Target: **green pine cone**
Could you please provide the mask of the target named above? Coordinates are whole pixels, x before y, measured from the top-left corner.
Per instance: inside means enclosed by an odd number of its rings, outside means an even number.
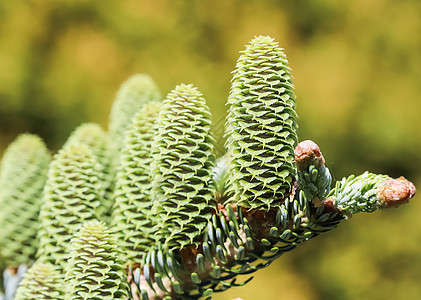
[[[14,300],[55,300],[64,299],[64,294],[62,278],[58,272],[55,267],[50,264],[35,263],[25,274],[23,279],[19,285]]]
[[[9,267],[16,267],[21,264],[29,264],[34,257],[36,252],[37,242],[36,237],[39,224],[38,218],[40,209],[42,204],[42,191],[47,177],[48,167],[50,160],[50,155],[44,143],[39,137],[29,134],[22,134],[8,147],[4,154],[1,165],[0,172],[0,204],[1,208],[0,217],[0,256],[3,262]]]
[[[176,249],[191,244],[197,244],[201,242],[201,236],[215,208],[214,197],[214,186],[212,178],[212,169],[214,165],[213,140],[211,133],[211,114],[201,93],[192,85],[181,84],[169,93],[163,104],[157,119],[158,132],[153,145],[152,152],[154,156],[152,169],[153,185],[151,197],[156,203],[156,211],[160,218],[158,239],[169,249]]]
[[[61,149],[54,157],[49,169],[47,181],[45,185],[43,201],[44,203],[40,213],[41,225],[38,235],[40,242],[39,249],[37,255],[41,262],[48,262],[58,266],[64,271],[66,261],[68,244],[70,243],[73,233],[79,229],[83,221],[95,219],[99,218],[101,210],[101,198],[103,194],[101,173],[99,164],[92,152],[88,147],[82,144],[69,144]]]
[[[267,36],[260,36],[252,40],[238,60],[233,76],[230,94],[228,99],[229,109],[226,125],[227,148],[230,155],[230,189],[231,197],[230,201],[247,208],[263,208],[268,209],[279,204],[289,194],[295,172],[294,159],[294,149],[297,143],[295,101],[290,71],[286,56],[273,39]]]
[[[93,220],[85,223],[75,235],[71,242],[70,248],[71,253],[65,278],[67,289],[65,300],[71,300],[85,299],[96,300],[127,299],[128,295],[128,288],[126,274],[116,241],[104,224],[98,221]]]
[[[120,164],[116,176],[116,181],[114,193],[115,204],[113,210],[111,225],[116,233],[120,247],[122,247],[126,256],[127,264],[138,263],[143,259],[149,248],[154,240],[153,236],[156,232],[156,223],[153,219],[154,217],[151,213],[153,204],[150,195],[152,185],[150,179],[151,165],[152,161],[151,148],[156,131],[154,125],[162,103],[153,101],[147,104],[136,114],[127,130],[123,146],[121,152]]]
[[[161,96],[158,88],[154,82],[148,75],[140,74],[136,74],[131,77],[125,82],[123,84],[117,94],[117,96],[111,110],[109,127],[110,149],[113,155],[118,157],[124,138],[124,133],[131,122],[132,118],[139,109],[146,103],[153,101],[161,101]]]
[[[66,141],[65,146],[69,144],[83,144],[89,147],[96,157],[101,166],[101,168],[105,173],[109,166],[109,158],[107,155],[107,148],[108,138],[104,130],[98,124],[92,123],[86,123],[77,127],[72,133]]]
[[[102,205],[106,214],[109,215],[109,213],[113,204],[112,193],[112,185],[113,175],[110,171],[110,159],[108,151],[108,137],[106,133],[98,124],[92,123],[86,123],[77,127],[66,141],[65,146],[72,144],[84,144],[92,151],[100,165],[100,170],[102,174],[104,196]]]

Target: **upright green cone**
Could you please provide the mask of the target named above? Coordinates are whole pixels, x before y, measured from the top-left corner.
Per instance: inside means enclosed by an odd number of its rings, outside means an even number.
[[[227,147],[230,159],[230,201],[247,208],[255,208],[268,209],[279,204],[289,194],[295,174],[294,159],[294,149],[297,143],[295,101],[290,71],[287,59],[282,50],[274,40],[267,36],[259,36],[252,40],[238,60],[233,76],[230,94],[228,99],[229,109],[226,124]]]
[[[42,192],[47,176],[48,167],[50,159],[50,155],[44,143],[39,137],[29,134],[21,134],[7,149],[2,160],[0,170],[0,256],[7,267],[16,267],[22,264],[30,264],[36,253],[37,242],[36,237],[39,224],[38,216],[42,203]]]
[[[99,218],[102,210],[101,205],[101,198],[103,195],[103,190],[100,166],[92,152],[86,145],[80,144],[69,144],[62,148],[54,157],[49,169],[47,182],[45,186],[43,199],[44,203],[40,211],[41,227],[38,234],[40,242],[39,249],[37,255],[41,262],[48,262],[58,266],[60,271],[64,270],[66,266],[67,248],[74,232],[78,230],[83,222],[85,221]]]
[[[161,100],[159,89],[154,82],[148,75],[142,74],[136,74],[131,77],[125,82],[123,84],[117,94],[116,99],[112,107],[110,117],[109,129],[110,147],[111,155],[118,156],[124,139],[124,134],[134,115],[144,104],[153,101],[157,101]]]
[[[88,147],[92,152],[99,164],[100,169],[99,170],[103,179],[102,180],[104,194],[102,206],[103,206],[104,212],[107,216],[109,215],[113,204],[112,193],[112,183],[114,172],[111,172],[110,167],[111,162],[108,151],[109,142],[107,133],[97,124],[93,123],[86,123],[77,127],[72,133],[66,142],[64,146],[65,147],[70,144],[82,144]]]
[[[65,278],[67,288],[65,300],[77,300],[92,299],[100,300],[127,299],[128,295],[128,288],[126,274],[116,241],[104,224],[95,220],[84,223],[71,242],[70,251],[70,257]]]
[[[69,137],[64,146],[71,144],[83,144],[87,146],[97,158],[102,171],[106,173],[109,166],[109,158],[107,155],[107,146],[108,140],[107,136],[105,132],[98,124],[92,123],[86,123],[77,127],[72,133]]]
[[[53,299],[58,300],[64,299],[64,291],[62,277],[54,266],[50,264],[35,263],[28,271],[19,285],[14,300],[49,300]]]
[[[158,236],[167,249],[179,249],[188,244],[200,244],[202,234],[215,208],[215,204],[213,200],[214,192],[214,186],[212,178],[212,167],[214,166],[213,139],[211,135],[211,114],[201,93],[192,85],[181,84],[169,93],[163,104],[157,120],[157,126],[158,132],[153,145],[153,180],[152,199],[156,202],[157,212],[160,217],[160,230]]]
[[[153,159],[151,153],[152,142],[156,134],[154,123],[161,107],[161,102],[154,101],[147,104],[136,114],[127,130],[123,146],[121,152],[120,164],[116,176],[116,182],[114,192],[115,203],[113,211],[111,225],[117,236],[119,245],[124,249],[127,264],[140,263],[144,257],[154,240],[154,235],[156,232],[156,224],[155,217],[152,213],[153,202],[150,196],[152,185],[150,178],[151,166]]]

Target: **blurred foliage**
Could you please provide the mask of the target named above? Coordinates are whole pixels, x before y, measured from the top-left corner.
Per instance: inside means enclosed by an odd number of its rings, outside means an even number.
[[[219,152],[223,152],[222,132],[226,110],[225,104],[238,52],[255,35],[271,35],[286,49],[295,80],[301,140],[310,138],[319,144],[336,178],[368,170],[393,176],[403,175],[421,186],[421,132],[421,0],[374,0],[370,1],[296,0],[203,1],[159,0],[151,1],[18,0],[0,2],[0,68],[0,149],[4,149],[21,131],[41,134],[51,149],[56,150],[76,126],[83,122],[97,122],[105,128],[111,104],[121,83],[134,73],[147,73],[156,81],[165,95],[179,83],[193,83],[203,92],[213,113]],[[417,213],[421,208],[417,195],[409,207],[369,215],[357,216],[337,230],[285,255],[272,267],[256,274],[257,278],[247,286],[219,295],[214,299],[278,299],[281,291],[284,299],[421,299],[421,232]]]

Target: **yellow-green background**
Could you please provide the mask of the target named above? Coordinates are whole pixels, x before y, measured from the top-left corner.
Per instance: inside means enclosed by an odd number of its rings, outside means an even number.
[[[122,0],[118,1],[52,0],[0,1],[0,149],[4,149],[19,133],[28,131],[41,135],[53,151],[59,147],[73,128],[83,122],[98,122],[106,128],[110,107],[119,85],[135,72],[150,74],[160,87],[164,96],[178,83],[195,83],[204,94],[213,113],[220,153],[224,144],[221,137],[231,76],[239,52],[250,39],[257,35],[271,35],[285,48],[292,68],[296,87],[300,139],[312,139],[319,144],[336,179],[368,170],[393,176],[403,175],[421,186],[421,0],[361,0],[345,1],[323,0],[211,0]],[[421,299],[421,200],[416,196],[410,205],[369,215],[357,215],[334,231],[313,240],[286,254],[266,270],[255,274],[256,278],[246,286],[215,296],[215,299],[335,299]]]

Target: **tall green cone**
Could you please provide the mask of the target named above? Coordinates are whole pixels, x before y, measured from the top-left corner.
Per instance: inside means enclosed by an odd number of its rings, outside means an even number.
[[[230,201],[247,208],[261,208],[268,209],[279,204],[290,192],[295,171],[294,162],[294,149],[297,143],[295,101],[290,71],[287,59],[282,50],[274,40],[267,36],[259,36],[252,40],[238,60],[233,76],[230,94],[228,99],[229,109],[226,124],[226,146],[230,155],[230,182],[232,196]]]
[[[121,152],[120,164],[116,176],[116,182],[114,192],[115,205],[113,211],[111,225],[117,236],[119,244],[126,256],[127,264],[135,263],[139,263],[147,252],[153,240],[153,236],[156,231],[156,222],[153,221],[152,209],[153,203],[150,197],[150,193],[152,185],[150,181],[151,164],[152,162],[151,147],[156,131],[154,127],[154,123],[161,107],[161,102],[154,101],[147,104],[136,114],[128,128]]]
[[[215,204],[213,200],[214,192],[214,186],[212,178],[212,167],[214,166],[213,139],[211,135],[211,114],[201,93],[192,85],[181,84],[169,93],[163,104],[157,119],[157,126],[158,132],[153,145],[153,180],[152,199],[157,202],[157,212],[160,216],[160,226],[159,237],[166,247],[170,249],[182,248],[187,245],[200,243],[203,231],[215,208]]]
[[[128,295],[128,288],[125,270],[120,255],[120,251],[114,238],[104,224],[98,221],[93,220],[85,223],[75,235],[71,242],[70,249],[71,253],[65,278],[65,281],[67,285],[66,300],[91,299],[103,300],[120,299],[127,299]]]
[[[161,96],[158,88],[154,82],[148,75],[140,74],[136,74],[131,77],[125,82],[123,84],[117,94],[117,96],[111,110],[109,126],[110,150],[112,154],[118,156],[124,139],[124,133],[131,122],[131,120],[135,113],[146,103],[153,101],[161,101]]]
[[[99,164],[92,152],[86,145],[80,144],[69,144],[61,149],[54,157],[49,169],[48,176],[44,191],[43,201],[44,203],[40,213],[41,225],[38,235],[40,242],[39,249],[37,255],[41,262],[48,262],[60,267],[59,269],[64,270],[65,268],[67,254],[67,248],[74,232],[79,229],[83,221],[100,218],[101,206],[101,199],[103,195],[101,174]]]
[[[14,300],[48,300],[53,299],[57,300],[64,299],[64,291],[63,286],[62,277],[59,273],[55,267],[50,264],[35,263],[26,273],[18,288]]]
[[[108,137],[106,133],[98,124],[92,123],[86,123],[77,127],[66,141],[65,146],[72,144],[84,144],[92,151],[100,165],[100,170],[102,174],[104,195],[102,205],[106,214],[108,214],[113,204],[111,187],[113,178],[110,169],[110,159],[108,151]]]
[[[37,242],[36,237],[39,224],[38,218],[40,209],[42,202],[42,192],[47,176],[48,167],[50,160],[50,155],[44,143],[39,137],[29,134],[21,134],[7,149],[3,157],[0,169],[0,257],[4,264],[9,267],[16,267],[21,264],[29,264],[34,257],[36,252]]]

